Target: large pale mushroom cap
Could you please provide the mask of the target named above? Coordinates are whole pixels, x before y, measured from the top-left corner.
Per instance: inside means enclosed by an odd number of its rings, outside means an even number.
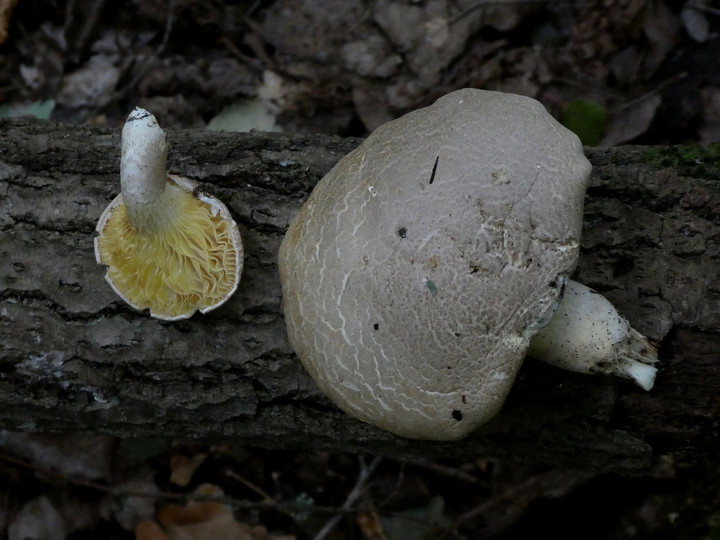
[[[153,317],[168,320],[188,318],[197,310],[205,313],[223,304],[237,289],[243,265],[243,248],[238,228],[226,206],[214,197],[192,195],[196,184],[183,176],[167,175],[167,183],[154,213],[163,215],[159,225],[140,230],[130,223],[122,194],[118,195],[105,210],[96,227],[95,252],[98,263],[108,266],[105,278],[120,297],[137,310],[148,309]]]
[[[319,183],[288,230],[279,252],[286,321],[291,345],[321,389],[347,413],[407,438],[456,439],[467,434],[497,414],[521,365],[531,336],[551,315],[560,298],[562,286],[576,265],[584,199],[590,168],[577,137],[554,120],[538,101],[510,94],[466,89],[441,97],[436,103],[380,127],[357,149],[340,161]]]

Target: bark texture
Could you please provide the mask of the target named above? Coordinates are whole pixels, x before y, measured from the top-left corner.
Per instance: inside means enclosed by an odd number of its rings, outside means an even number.
[[[275,256],[285,228],[316,182],[361,140],[314,135],[232,134],[201,131],[171,131],[170,171],[193,178],[228,205],[239,225],[246,251],[245,270],[236,296],[211,314],[177,322],[161,322],[126,307],[103,279],[104,269],[94,262],[93,239],[96,220],[119,189],[119,131],[22,119],[0,121],[0,428],[41,432],[83,431],[128,436],[158,435],[218,440],[277,448],[306,448],[382,454],[408,458],[444,456],[502,458],[555,466],[626,470],[650,467],[658,456],[716,453],[720,445],[720,196],[719,149],[641,148],[587,149],[595,170],[587,197],[582,253],[576,279],[603,292],[633,324],[659,344],[662,361],[655,389],[647,394],[626,381],[567,373],[528,359],[500,416],[461,443],[406,441],[347,417],[319,393],[292,354],[285,333]]]

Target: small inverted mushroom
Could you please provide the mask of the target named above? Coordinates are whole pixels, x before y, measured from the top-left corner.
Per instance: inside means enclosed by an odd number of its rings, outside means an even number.
[[[350,415],[408,438],[450,440],[463,437],[496,415],[503,404],[534,336],[545,326],[546,332],[532,352],[579,371],[613,371],[634,378],[646,389],[653,384],[655,353],[647,340],[628,327],[605,299],[597,305],[598,294],[576,294],[579,286],[566,284],[577,263],[585,192],[591,168],[577,137],[552,118],[538,101],[515,95],[467,89],[441,97],[436,103],[378,128],[361,146],[344,158],[321,180],[289,228],[280,248],[279,263],[286,322],[291,345],[322,391]],[[556,310],[561,321],[595,311],[598,306],[611,324],[547,325]],[[572,342],[572,354],[559,353]],[[628,333],[632,334],[630,350],[626,347]],[[576,300],[590,301],[577,309]]]
[[[152,114],[137,107],[128,117],[122,132],[121,179],[121,192],[109,205],[101,216],[96,227],[95,252],[98,263],[109,266],[105,278],[121,298],[138,310],[149,309],[152,316],[160,319],[175,320],[189,317],[197,310],[205,313],[223,304],[237,288],[243,265],[243,251],[239,231],[226,206],[214,197],[194,192],[197,184],[189,179],[166,173],[167,148],[166,135]]]

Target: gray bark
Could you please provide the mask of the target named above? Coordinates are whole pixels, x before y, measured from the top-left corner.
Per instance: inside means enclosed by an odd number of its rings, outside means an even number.
[[[587,150],[595,169],[587,198],[582,252],[576,278],[606,294],[635,327],[659,343],[662,361],[655,389],[646,393],[618,379],[571,374],[528,359],[500,416],[472,436],[456,444],[404,440],[347,417],[318,392],[295,358],[285,336],[276,255],[285,227],[320,177],[361,140],[314,135],[240,134],[170,130],[170,171],[193,178],[228,205],[241,229],[247,257],[240,287],[232,300],[210,314],[176,322],[161,322],[127,307],[108,286],[93,254],[94,224],[119,189],[119,130],[21,120],[0,120],[0,428],[25,431],[106,433],[124,437],[154,435],[222,441],[272,447],[365,452],[409,458],[443,456],[501,458],[557,466],[625,470],[649,467],[659,455],[716,453],[719,445],[720,389],[720,187],[718,171],[707,160],[717,149],[697,150],[690,159],[678,149],[628,147]]]

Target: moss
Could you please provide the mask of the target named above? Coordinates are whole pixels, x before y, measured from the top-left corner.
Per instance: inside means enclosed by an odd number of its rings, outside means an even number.
[[[706,146],[675,146],[653,147],[647,149],[644,154],[645,160],[652,165],[662,168],[673,168],[678,175],[716,180],[720,180],[720,143],[714,143]]]
[[[583,145],[588,146],[595,146],[599,143],[606,132],[608,117],[606,109],[600,105],[592,101],[582,100],[576,100],[567,104],[563,109],[561,113],[561,123],[578,135]]]

